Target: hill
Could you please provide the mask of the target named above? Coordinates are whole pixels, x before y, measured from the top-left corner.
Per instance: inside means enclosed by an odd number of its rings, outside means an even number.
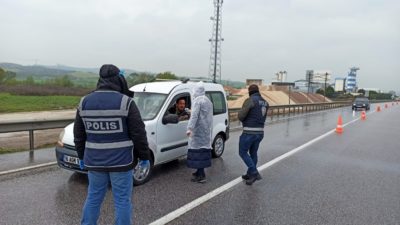
[[[48,68],[44,66],[39,65],[25,66],[17,64],[11,63],[0,63],[0,67],[6,70],[11,71],[16,73],[17,77],[17,79],[23,79],[29,76],[31,76],[38,77],[36,76],[44,77],[48,77],[61,76],[69,73],[72,72],[68,70],[58,69]]]
[[[28,77],[32,76],[36,82],[41,83],[46,80],[52,79],[66,75],[77,85],[80,86],[89,87],[95,85],[97,82],[99,70],[101,68],[88,68],[74,67],[60,64],[52,66],[42,65],[23,65],[12,63],[2,62],[4,63],[0,63],[0,67],[6,70],[11,71],[16,73],[16,80],[24,80]],[[221,84],[231,86],[237,88],[241,88],[245,86],[244,82],[235,81],[227,80],[221,80]],[[121,68],[125,70],[125,76],[135,73],[139,73],[136,70]],[[193,79],[207,80],[210,78],[204,77],[189,77]],[[146,74],[152,75],[153,73],[146,72]]]

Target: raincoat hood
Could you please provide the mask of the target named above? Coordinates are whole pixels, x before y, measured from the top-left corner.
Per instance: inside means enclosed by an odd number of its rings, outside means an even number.
[[[205,95],[205,91],[204,84],[203,82],[200,82],[196,83],[196,84],[193,91],[193,96],[194,98]]]
[[[100,77],[97,84],[97,90],[110,90],[117,91],[121,93],[130,97],[133,97],[133,92],[129,91],[128,85],[125,79],[121,74],[120,76],[120,71],[116,66],[109,64],[107,64],[102,66],[99,73]]]

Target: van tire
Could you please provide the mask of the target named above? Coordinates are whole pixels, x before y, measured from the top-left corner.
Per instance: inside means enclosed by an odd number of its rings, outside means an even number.
[[[220,134],[218,134],[215,138],[212,145],[212,156],[213,158],[217,158],[221,156],[223,154],[225,146],[225,138]]]
[[[153,171],[154,165],[154,161],[151,157],[150,162],[150,168],[148,172],[147,171],[146,176],[141,178],[142,179],[137,179],[135,176],[135,169],[131,172],[133,172],[133,184],[134,186],[138,186],[143,184],[149,181],[151,177]],[[138,163],[137,159],[136,162],[133,164],[135,165],[134,168],[136,168]]]

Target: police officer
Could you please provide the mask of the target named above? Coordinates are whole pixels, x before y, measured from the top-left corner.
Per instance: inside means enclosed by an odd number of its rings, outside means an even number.
[[[108,188],[108,183],[111,183],[115,209],[115,224],[131,224],[132,212],[132,205],[131,201],[133,184],[133,177],[134,157],[140,158],[139,162],[142,167],[150,167],[150,154],[146,134],[145,127],[137,107],[132,99],[133,93],[129,91],[125,78],[120,75],[120,71],[115,65],[103,65],[100,70],[100,77],[98,81],[96,90],[82,98],[77,111],[74,127],[74,140],[76,148],[81,164],[81,169],[87,169],[89,182],[87,197],[83,209],[81,224],[97,224],[101,205]]]
[[[261,97],[258,86],[253,84],[248,87],[249,94],[249,98],[244,101],[242,108],[238,115],[239,119],[243,125],[243,131],[240,137],[239,142],[239,154],[242,159],[248,168],[247,173],[241,177],[246,181],[246,185],[251,185],[257,180],[262,179],[257,169],[257,165],[258,157],[257,153],[258,151],[259,145],[264,136],[264,127],[268,109],[268,102]]]

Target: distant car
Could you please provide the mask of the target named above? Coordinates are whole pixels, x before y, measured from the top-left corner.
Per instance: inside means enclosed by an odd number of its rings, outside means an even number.
[[[370,110],[370,103],[368,98],[364,97],[358,97],[354,99],[352,106],[352,110],[356,110],[361,109]]]

